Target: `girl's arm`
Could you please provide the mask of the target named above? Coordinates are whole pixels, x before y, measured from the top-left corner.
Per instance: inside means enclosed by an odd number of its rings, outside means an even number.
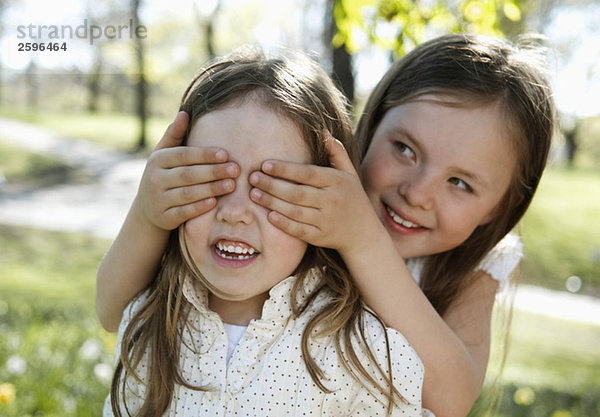
[[[265,161],[262,172],[254,172],[249,179],[256,188],[251,191],[251,199],[270,209],[269,220],[283,230],[312,244],[336,249],[344,259],[366,304],[375,311],[387,325],[401,332],[412,344],[425,365],[425,380],[423,390],[423,405],[440,417],[465,416],[473,405],[481,389],[488,357],[491,309],[494,300],[495,284],[489,277],[481,277],[451,305],[442,319],[435,310],[416,283],[396,249],[394,243],[377,216],[342,145],[332,139],[328,141],[332,164],[337,169],[301,165],[276,161]]]
[[[106,330],[113,332],[117,330],[124,308],[134,296],[148,285],[156,273],[168,241],[170,231],[185,221],[209,211],[215,204],[215,197],[232,191],[236,185],[232,179],[239,175],[239,165],[227,161],[228,155],[224,150],[214,148],[180,147],[188,122],[188,114],[180,112],[148,159],[137,193],[120,231],[99,265],[97,275],[96,298],[96,311],[101,323]]]

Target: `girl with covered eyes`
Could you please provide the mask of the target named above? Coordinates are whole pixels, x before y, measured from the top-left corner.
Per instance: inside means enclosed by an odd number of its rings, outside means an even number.
[[[267,218],[269,210],[251,201],[248,178],[267,158],[301,164],[328,165],[334,143],[323,132],[333,132],[353,155],[351,126],[344,99],[323,70],[308,59],[294,58],[269,59],[254,50],[242,50],[214,61],[194,79],[184,95],[181,108],[192,120],[184,141],[187,148],[222,148],[239,171],[234,190],[218,197],[209,211],[187,220],[170,234],[168,247],[156,277],[125,309],[119,330],[116,370],[104,410],[104,416],[200,416],[269,416],[310,414],[317,415],[373,415],[431,416],[421,408],[423,367],[416,353],[400,333],[385,326],[377,316],[365,307],[340,256],[335,250],[316,247],[275,227]],[[345,152],[343,162],[353,166]]]
[[[311,244],[336,249],[347,266],[364,302],[390,327],[400,331],[416,350],[424,364],[423,406],[441,417],[466,416],[482,389],[489,354],[491,313],[498,288],[505,286],[522,257],[520,239],[511,232],[526,211],[534,195],[546,163],[554,126],[554,110],[550,87],[544,73],[539,51],[525,45],[515,46],[501,40],[473,35],[446,35],[420,45],[392,66],[369,97],[355,133],[361,163],[357,174],[345,153],[352,148],[334,141],[330,151],[333,168],[267,158],[249,178],[251,200],[269,210],[268,219],[276,227]],[[154,203],[162,194],[145,190],[143,178],[138,197],[148,214],[132,216],[164,229],[214,205],[214,196],[224,192],[239,172],[224,159],[211,159],[204,154],[194,160],[204,171],[197,170],[194,180],[175,181],[168,170],[177,165],[165,159],[155,170],[169,190],[190,190],[186,197],[163,199],[160,204]],[[100,304],[99,316],[110,327],[134,292],[147,285],[156,266],[141,256],[122,269],[123,256],[109,252],[99,273],[99,282],[106,294],[117,292],[127,283],[134,291],[120,292],[118,298]],[[180,114],[163,140],[163,147],[176,145],[187,118]],[[164,230],[149,240],[156,254],[164,250]],[[113,248],[134,236],[125,228],[134,222],[130,217]],[[174,149],[158,149],[157,154]]]

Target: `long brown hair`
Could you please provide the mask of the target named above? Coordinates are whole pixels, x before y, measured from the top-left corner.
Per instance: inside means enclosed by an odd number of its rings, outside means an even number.
[[[500,103],[507,128],[513,142],[518,160],[512,180],[499,205],[501,212],[490,222],[477,228],[461,245],[449,251],[428,256],[421,277],[421,288],[441,316],[463,288],[468,285],[473,271],[485,255],[508,233],[512,230],[527,210],[539,183],[547,158],[554,129],[554,110],[550,86],[540,63],[540,49],[528,48],[524,40],[521,48],[498,39],[468,34],[443,36],[421,44],[393,65],[375,88],[368,101],[358,125],[356,134],[361,158],[366,154],[376,129],[386,112],[396,106],[428,93],[449,95],[467,107],[496,102]]]
[[[211,63],[192,81],[183,96],[181,106],[190,116],[190,125],[202,115],[227,105],[236,100],[254,99],[292,121],[299,127],[310,150],[314,164],[327,166],[329,163],[322,132],[326,130],[343,143],[355,165],[357,160],[347,103],[328,76],[316,63],[301,57],[269,59],[254,49],[239,51]],[[130,377],[145,385],[145,397],[138,416],[153,416],[162,414],[171,403],[175,384],[180,384],[192,389],[204,390],[208,387],[192,386],[183,379],[179,367],[180,346],[191,306],[183,296],[182,277],[188,277],[205,283],[188,252],[182,227],[172,232],[164,263],[148,291],[148,298],[132,318],[123,335],[120,356],[111,387],[111,402],[114,414],[121,417],[120,403],[126,403],[126,383]],[[366,341],[363,325],[365,314],[373,314],[366,311],[343,261],[336,251],[309,245],[303,258],[295,271],[296,279],[291,294],[291,303],[294,315],[300,315],[321,291],[328,291],[332,294],[331,301],[312,317],[303,331],[302,344],[303,357],[309,373],[319,388],[326,392],[330,392],[322,382],[323,373],[309,352],[309,339],[317,335],[333,335],[340,357],[340,361],[349,373],[369,390],[379,390],[387,399],[390,413],[395,401],[403,399],[392,383],[391,365],[388,345],[388,364],[379,366]],[[299,305],[297,296],[304,288],[306,278],[315,271],[321,275],[321,286],[303,303]],[[363,351],[379,371],[383,383],[376,381],[360,361],[357,349]],[[147,380],[142,381],[136,370],[149,352],[149,363],[144,363],[148,373]]]

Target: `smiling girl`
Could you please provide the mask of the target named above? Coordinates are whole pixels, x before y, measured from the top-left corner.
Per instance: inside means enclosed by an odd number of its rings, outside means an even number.
[[[421,408],[422,363],[401,333],[385,327],[379,318],[365,307],[337,251],[316,247],[275,227],[267,218],[269,211],[251,201],[249,175],[260,167],[265,158],[283,160],[296,164],[328,165],[332,141],[324,141],[322,131],[330,131],[343,141],[352,154],[350,124],[342,96],[319,66],[307,60],[267,59],[256,52],[238,52],[213,62],[193,81],[183,97],[181,109],[191,116],[190,129],[184,140],[188,148],[223,148],[238,170],[234,190],[217,198],[209,211],[188,220],[171,233],[169,245],[158,273],[148,288],[126,307],[119,329],[117,368],[103,415],[237,416],[322,415],[378,415],[419,416],[431,414]]]

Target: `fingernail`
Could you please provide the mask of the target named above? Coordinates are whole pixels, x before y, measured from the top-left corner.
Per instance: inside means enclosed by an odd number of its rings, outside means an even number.
[[[263,171],[267,172],[272,170],[273,166],[274,165],[270,162],[265,162],[263,165]]]
[[[249,181],[251,184],[255,184],[259,182],[259,177],[257,173],[255,172],[254,172],[250,175],[249,180]]]
[[[222,150],[218,150],[215,154],[215,157],[219,160],[225,160],[226,158],[226,152]]]
[[[225,180],[224,184],[225,191],[230,191],[234,189],[235,184],[233,180]]]
[[[251,196],[256,199],[260,199],[262,195],[262,192],[259,190],[255,188],[253,188],[250,193],[251,193]]]
[[[230,164],[231,165],[228,165],[226,169],[227,173],[228,174],[232,176],[236,174],[236,167],[234,165]]]

